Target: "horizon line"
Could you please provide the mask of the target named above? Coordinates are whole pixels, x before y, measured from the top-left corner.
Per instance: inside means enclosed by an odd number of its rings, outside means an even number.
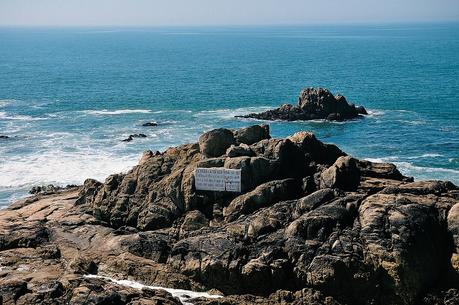
[[[215,28],[224,27],[278,27],[301,26],[337,26],[341,25],[356,26],[363,25],[361,26],[370,25],[407,25],[440,24],[450,24],[459,23],[459,19],[450,19],[446,20],[420,20],[398,21],[352,21],[330,22],[320,22],[298,23],[266,23],[234,24],[211,24],[213,23],[205,24],[140,24],[136,25],[132,24],[0,24],[0,28],[67,28],[104,27],[141,28],[152,28],[181,27],[211,27]]]

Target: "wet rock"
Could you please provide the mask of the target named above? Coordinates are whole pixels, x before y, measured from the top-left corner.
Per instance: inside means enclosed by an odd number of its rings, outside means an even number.
[[[29,194],[38,195],[38,194],[43,195],[47,195],[54,194],[66,190],[75,188],[79,187],[76,185],[72,185],[74,184],[63,186],[58,186],[51,184],[50,185],[34,186],[29,190]]]
[[[155,127],[159,125],[155,122],[145,122],[147,123],[143,123],[142,126],[145,127]]]
[[[368,113],[366,109],[362,106],[357,106],[356,109],[358,113],[364,115],[368,115]]]
[[[129,142],[133,140],[135,138],[145,138],[148,136],[146,135],[141,133],[139,134],[133,134],[128,136],[128,138],[122,140],[122,142]]]
[[[366,109],[362,106],[356,107],[352,104],[349,104],[344,96],[340,95],[333,96],[333,95],[329,90],[322,88],[305,88],[300,93],[297,106],[285,104],[276,109],[260,113],[254,113],[242,116],[246,118],[253,118],[265,120],[289,120],[287,121],[320,119],[335,120],[344,120],[357,118],[362,114],[366,114]]]

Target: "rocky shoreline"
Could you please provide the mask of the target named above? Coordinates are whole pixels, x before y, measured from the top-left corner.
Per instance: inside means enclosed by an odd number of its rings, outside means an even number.
[[[146,151],[137,166],[127,173],[111,175],[104,182],[88,179],[83,185],[54,194],[42,193],[13,204],[0,212],[0,304],[187,304],[204,305],[251,304],[458,304],[459,297],[459,188],[447,181],[415,181],[402,175],[393,164],[356,160],[334,145],[322,143],[311,133],[299,132],[285,139],[271,139],[268,125],[255,125],[240,130],[218,129],[203,134],[198,142],[174,147],[162,152]],[[241,193],[195,190],[195,168],[241,169]],[[150,286],[180,289],[181,296]],[[193,298],[193,292],[207,292],[197,298]]]
[[[299,96],[297,105],[285,104],[282,105],[278,108],[260,113],[254,113],[235,117],[246,118],[250,118],[264,120],[283,120],[287,121],[306,120],[315,120],[320,119],[334,121],[338,121],[354,119],[361,117],[364,115],[368,114],[366,110],[363,106],[356,106],[348,103],[345,97],[339,94],[335,96],[328,90],[323,88],[306,88],[301,91]]]

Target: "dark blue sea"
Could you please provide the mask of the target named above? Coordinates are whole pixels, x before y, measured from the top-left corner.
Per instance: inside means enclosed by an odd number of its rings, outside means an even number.
[[[26,195],[31,186],[39,184],[81,184],[87,176],[103,180],[110,173],[125,171],[136,164],[143,150],[163,150],[172,145],[195,141],[202,132],[215,127],[239,127],[253,124],[257,121],[235,119],[234,115],[264,110],[285,103],[296,103],[298,94],[303,87],[323,86],[370,110],[370,115],[363,119],[336,123],[322,121],[300,122],[271,122],[272,136],[283,137],[300,130],[312,130],[321,140],[339,145],[343,150],[356,157],[396,163],[404,174],[420,179],[444,179],[459,183],[459,23],[443,24],[379,25],[282,27],[172,28],[0,28],[0,135],[7,135],[10,139],[0,139],[0,207]],[[133,133],[144,133],[149,137],[126,143],[120,141]],[[158,127],[141,127],[142,122],[157,121]]]

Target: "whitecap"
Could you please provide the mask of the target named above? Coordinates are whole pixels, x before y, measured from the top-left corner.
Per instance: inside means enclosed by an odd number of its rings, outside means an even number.
[[[411,125],[423,125],[427,124],[427,121],[423,120],[398,120],[399,123]]]
[[[80,150],[73,152],[64,152],[58,149],[46,151],[38,151],[32,155],[11,157],[0,163],[0,187],[11,188],[24,188],[39,184],[57,184],[61,185],[70,184],[82,184],[84,180],[88,177],[103,181],[108,175],[119,172],[125,172],[137,164],[138,159],[138,155],[121,156],[111,153],[105,153],[98,151]]]
[[[383,110],[377,109],[367,109],[367,113],[369,113],[365,116],[368,117],[381,116],[386,114],[387,113]]]
[[[100,110],[85,110],[81,111],[81,112],[86,114],[99,116],[104,115],[117,115],[130,114],[141,113],[146,114],[151,113],[151,110],[145,109],[125,109],[111,110],[104,109]]]
[[[459,170],[455,169],[438,167],[428,167],[415,165],[409,162],[405,161],[393,161],[402,159],[398,157],[384,157],[382,158],[364,158],[367,160],[373,162],[379,163],[383,163],[390,162],[397,166],[401,173],[408,176],[412,176],[418,179],[433,179],[450,180],[455,183],[459,183]]]
[[[155,290],[163,290],[168,292],[174,297],[178,298],[183,305],[193,305],[189,301],[195,298],[207,298],[211,299],[222,298],[221,295],[210,294],[205,292],[197,292],[189,290],[181,289],[167,288],[159,286],[153,286],[145,285],[141,283],[135,281],[127,280],[117,280],[106,276],[92,275],[84,275],[85,278],[90,278],[101,279],[106,280],[119,285],[129,287],[140,290],[145,288]]]
[[[395,165],[402,171],[407,170],[405,171],[409,171],[412,173],[414,172],[423,174],[426,173],[443,173],[454,174],[459,175],[459,170],[446,168],[436,167],[428,167],[418,166],[413,164],[409,162],[394,162]]]
[[[264,106],[261,106],[257,107],[248,107],[236,108],[234,109],[228,108],[212,110],[207,110],[199,111],[192,116],[197,117],[210,117],[215,118],[215,117],[223,119],[234,119],[235,116],[239,116],[246,115],[252,113],[264,112],[272,108],[273,107]]]
[[[392,162],[400,159],[400,157],[396,156],[386,156],[388,157],[378,158],[364,158],[362,159],[367,160],[371,162],[379,163],[383,163]]]
[[[0,100],[0,107],[4,107],[10,104],[11,104],[12,100]]]
[[[46,120],[47,118],[38,117],[34,117],[27,115],[13,115],[9,114],[6,112],[0,112],[0,119],[9,120],[16,120],[27,121],[31,121]]]
[[[409,159],[414,159],[431,158],[435,158],[444,156],[442,154],[434,153],[426,153],[424,154],[419,156],[415,156],[407,157]]]

